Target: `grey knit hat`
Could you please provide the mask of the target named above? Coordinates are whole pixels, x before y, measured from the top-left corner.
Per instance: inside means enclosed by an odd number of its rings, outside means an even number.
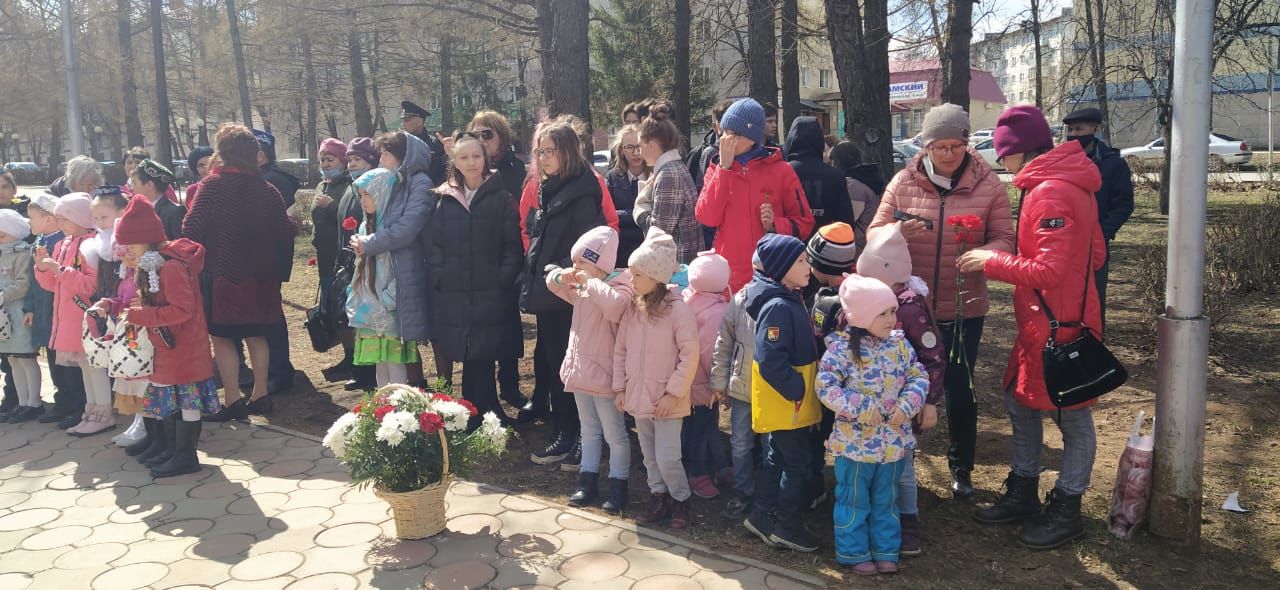
[[[968,113],[958,105],[945,103],[930,109],[924,117],[921,134],[921,140],[925,146],[942,139],[954,139],[968,141],[970,122]]]

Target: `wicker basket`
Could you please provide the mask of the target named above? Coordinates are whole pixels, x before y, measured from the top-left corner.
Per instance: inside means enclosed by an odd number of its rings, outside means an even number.
[[[396,537],[403,539],[420,539],[433,536],[444,530],[447,521],[444,497],[453,480],[450,474],[448,442],[442,429],[438,433],[441,443],[443,464],[441,481],[417,490],[402,493],[390,492],[375,488],[374,495],[386,502],[391,506],[396,529]]]

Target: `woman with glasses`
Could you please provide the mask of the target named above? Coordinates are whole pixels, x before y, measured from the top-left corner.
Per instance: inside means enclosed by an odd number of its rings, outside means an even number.
[[[976,442],[977,408],[972,385],[973,373],[988,307],[986,279],[982,272],[960,273],[956,263],[962,252],[974,250],[1013,252],[1014,226],[1007,190],[995,172],[968,145],[970,125],[968,114],[958,105],[945,104],[932,108],[924,118],[921,136],[924,147],[889,183],[870,228],[891,224],[906,216],[900,227],[908,242],[913,272],[927,282],[928,295],[947,355],[948,362],[944,382],[950,438],[948,457],[954,497],[969,497],[974,491],[971,480]],[[980,218],[982,227],[967,230],[967,240],[961,243],[955,227],[947,219],[962,215]],[[916,420],[925,431],[936,423],[936,411],[928,406]],[[900,503],[903,513],[914,513],[914,496],[907,507]],[[904,472],[904,478],[915,476],[913,472]]]
[[[637,125],[626,125],[619,133],[613,149],[613,166],[606,175],[606,184],[618,215],[620,236],[618,260],[626,260],[629,255],[643,241],[644,235],[633,214],[640,179],[649,173],[650,169],[642,154]]]

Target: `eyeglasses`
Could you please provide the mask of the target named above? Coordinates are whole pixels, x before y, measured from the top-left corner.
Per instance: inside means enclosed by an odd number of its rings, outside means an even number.
[[[494,131],[486,129],[482,130],[472,132],[476,134],[483,140],[488,141],[493,140],[496,136]]]
[[[630,154],[639,152],[642,146],[635,144],[628,144],[626,145],[622,145],[621,148],[622,152]]]
[[[952,155],[964,152],[967,147],[965,144],[956,144],[954,145],[931,145],[926,148],[930,153],[947,153]]]
[[[534,150],[534,155],[539,159],[544,159],[549,158],[556,154],[557,150],[553,148],[543,148],[541,149]]]

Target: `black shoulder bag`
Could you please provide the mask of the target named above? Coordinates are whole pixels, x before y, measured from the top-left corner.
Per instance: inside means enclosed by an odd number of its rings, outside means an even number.
[[[1087,307],[1087,296],[1091,272],[1091,246],[1089,260],[1086,265],[1086,278],[1080,320],[1075,322],[1058,322],[1039,290],[1034,291],[1049,322],[1050,335],[1042,352],[1043,372],[1047,391],[1052,402],[1058,408],[1074,406],[1099,397],[1117,388],[1126,382],[1128,375],[1126,370],[1118,360],[1082,321]],[[1078,338],[1062,345],[1057,342],[1057,331],[1058,327],[1080,327],[1083,331]]]

